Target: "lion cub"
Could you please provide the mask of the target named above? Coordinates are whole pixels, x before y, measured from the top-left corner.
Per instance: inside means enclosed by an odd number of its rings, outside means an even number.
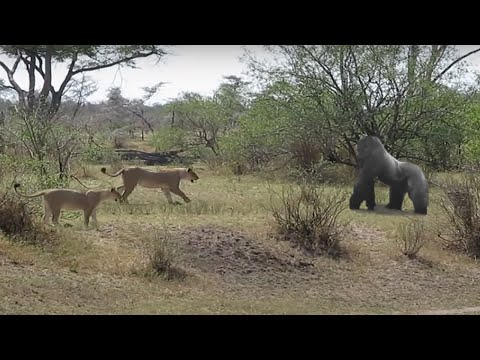
[[[51,216],[53,224],[58,224],[58,222],[61,210],[84,210],[84,225],[88,227],[90,217],[92,217],[93,222],[97,224],[96,211],[97,206],[103,201],[111,199],[117,201],[121,199],[121,195],[116,188],[112,188],[109,190],[96,190],[80,191],[69,189],[49,189],[41,191],[31,195],[25,195],[20,193],[17,189],[21,186],[19,183],[14,183],[14,191],[19,195],[26,198],[33,198],[43,196],[44,200],[44,209],[45,211],[43,220],[46,224]]]

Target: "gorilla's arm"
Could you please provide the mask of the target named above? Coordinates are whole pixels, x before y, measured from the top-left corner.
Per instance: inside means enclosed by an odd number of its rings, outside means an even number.
[[[366,201],[367,207],[369,210],[373,210],[376,205],[375,201],[374,182],[374,178],[369,174],[362,168],[358,177],[358,179],[354,187],[354,191],[350,198],[350,210],[358,209],[363,201]]]
[[[428,195],[428,182],[423,172],[420,167],[414,164],[406,162],[401,162],[401,168],[404,175],[407,179],[406,189],[407,189],[409,197],[414,205],[415,212],[421,214],[427,214],[427,210],[429,202]]]

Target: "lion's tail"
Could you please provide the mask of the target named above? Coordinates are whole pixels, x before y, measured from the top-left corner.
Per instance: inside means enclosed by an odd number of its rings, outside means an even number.
[[[78,183],[86,189],[88,190],[92,190],[93,189],[88,187],[80,181],[75,175],[71,175],[70,174],[71,178],[75,179]]]
[[[23,197],[28,198],[33,198],[41,196],[45,194],[46,190],[40,191],[36,193],[29,195],[22,194],[16,189],[19,188],[21,185],[19,183],[15,183],[14,185],[14,189],[17,194]]]
[[[111,177],[116,177],[122,174],[125,170],[124,168],[120,169],[117,173],[113,174],[109,174],[106,172],[106,168],[104,167],[102,167],[101,170],[102,173]]]

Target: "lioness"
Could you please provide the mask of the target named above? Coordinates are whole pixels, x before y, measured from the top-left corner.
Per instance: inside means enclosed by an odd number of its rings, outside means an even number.
[[[111,177],[115,177],[122,175],[124,191],[122,195],[122,201],[126,201],[129,195],[130,195],[137,185],[149,188],[161,188],[162,191],[170,204],[174,204],[170,192],[171,192],[179,196],[187,203],[191,201],[179,188],[180,180],[190,180],[192,183],[200,178],[198,176],[191,168],[182,168],[164,169],[154,172],[138,167],[131,167],[129,168],[123,168],[114,174],[109,174],[106,172],[106,168],[101,168],[101,172]]]
[[[96,225],[97,222],[96,213],[96,209],[100,202],[110,199],[117,200],[121,199],[121,195],[116,188],[112,188],[109,190],[95,190],[81,191],[69,189],[49,189],[37,192],[37,193],[30,195],[21,194],[17,189],[21,186],[19,183],[14,183],[14,191],[19,195],[26,198],[33,198],[43,196],[44,200],[44,209],[45,211],[43,221],[47,223],[50,216],[52,217],[52,223],[57,224],[62,209],[69,210],[84,210],[84,225],[88,227],[90,216],[91,216]]]

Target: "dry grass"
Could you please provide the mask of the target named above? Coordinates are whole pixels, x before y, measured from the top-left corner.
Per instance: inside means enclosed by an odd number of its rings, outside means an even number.
[[[278,232],[282,239],[287,240],[313,255],[326,255],[332,257],[339,257],[343,251],[340,245],[346,225],[338,222],[338,218],[345,209],[344,204],[349,194],[343,190],[326,191],[310,184],[303,183],[296,188],[290,187],[282,190],[281,194],[276,194],[280,201],[280,206],[272,204],[270,209],[277,226]]]
[[[397,238],[396,236],[397,243],[400,249],[404,255],[411,259],[415,258],[420,250],[425,244],[427,240],[426,230],[425,225],[423,220],[416,219],[412,219],[404,223],[399,224],[397,228]]]
[[[475,258],[480,257],[480,180],[476,175],[463,176],[460,180],[444,183],[442,187],[447,195],[448,201],[442,202],[442,207],[447,215],[449,221],[445,230],[442,232],[450,247],[463,252],[468,255]]]
[[[149,278],[162,277],[166,280],[184,280],[187,275],[184,269],[183,269],[177,265],[179,254],[179,249],[177,244],[172,240],[173,236],[166,227],[162,227],[151,235],[141,240],[141,246],[143,258],[142,265],[143,265],[139,272]],[[138,271],[134,271],[136,274]]]
[[[55,231],[44,226],[35,216],[32,210],[23,199],[9,191],[4,191],[0,196],[0,231],[7,236],[10,241],[18,242],[24,244],[31,244],[47,248],[55,245],[58,241],[58,235]]]
[[[108,314],[118,313],[151,314],[220,314],[379,313],[412,313],[433,310],[480,306],[478,298],[480,269],[475,261],[463,255],[444,250],[437,239],[427,243],[421,250],[422,257],[416,262],[399,255],[394,236],[396,230],[414,210],[410,201],[406,201],[407,212],[400,213],[380,208],[375,212],[347,210],[340,214],[339,222],[352,218],[352,227],[343,242],[350,255],[348,259],[335,261],[325,257],[307,260],[286,242],[279,242],[268,236],[272,218],[266,206],[270,200],[270,190],[280,192],[285,183],[274,179],[267,181],[254,176],[221,176],[199,169],[200,180],[194,184],[185,183],[180,186],[193,202],[171,207],[160,191],[138,187],[129,198],[130,204],[102,203],[98,210],[99,229],[82,230],[81,217],[69,219],[72,227],[61,229],[62,241],[51,253],[33,246],[18,246],[0,237],[0,294],[0,313],[73,313]],[[146,277],[131,273],[132,267],[140,268],[150,262],[160,269],[168,268],[164,261],[177,245],[179,250],[169,263],[185,269],[189,275],[182,281],[168,281],[164,276]],[[432,206],[424,220],[427,227],[435,227],[438,219],[448,219],[440,206],[441,190],[434,188],[431,193]],[[87,186],[97,187],[120,185],[122,179],[111,179],[100,174],[100,166],[92,166],[92,178],[84,179]],[[387,188],[377,187],[377,203],[385,203]],[[323,191],[333,194],[336,188],[322,185]],[[159,243],[149,242],[154,234],[159,234]],[[343,208],[349,209],[346,200]]]

